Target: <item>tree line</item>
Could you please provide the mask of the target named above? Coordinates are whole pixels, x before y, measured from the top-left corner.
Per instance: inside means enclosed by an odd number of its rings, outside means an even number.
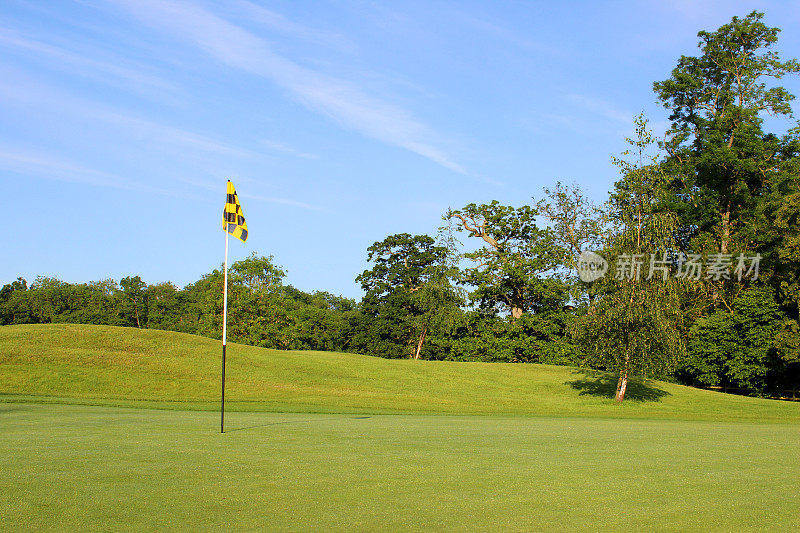
[[[630,376],[662,378],[694,385],[740,387],[764,396],[800,384],[800,133],[792,114],[793,95],[774,81],[800,71],[797,59],[782,61],[774,49],[780,29],[765,26],[762,13],[754,12],[710,32],[700,31],[698,56],[682,56],[668,78],[653,85],[656,96],[669,113],[670,127],[663,139],[655,139],[644,116],[637,117],[628,150],[613,159],[620,175],[606,201],[596,206],[577,186],[557,183],[525,205],[511,206],[492,201],[447,210],[435,235],[393,234],[367,248],[368,269],[355,278],[365,292],[360,302],[323,292],[306,293],[284,283],[286,273],[269,257],[254,255],[230,265],[229,340],[273,348],[351,351],[384,357],[469,361],[529,362],[586,366],[618,373],[617,400],[623,400]],[[22,278],[0,289],[0,324],[70,322],[164,329],[220,337],[223,275],[218,268],[181,290],[170,283],[148,285],[138,276],[77,285],[41,276],[30,285]],[[765,116],[783,118],[788,130],[782,134],[766,130]],[[577,273],[590,262],[599,270],[590,280]]]

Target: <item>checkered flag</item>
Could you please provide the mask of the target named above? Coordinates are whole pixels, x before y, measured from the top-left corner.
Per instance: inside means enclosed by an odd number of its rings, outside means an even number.
[[[248,235],[247,227],[235,189],[231,181],[227,180],[227,198],[223,214],[222,227],[230,234],[244,242],[246,242]]]
[[[227,322],[228,246],[229,234],[246,243],[248,235],[247,227],[233,183],[228,179],[227,184],[227,197],[222,219],[222,227],[226,231],[225,240],[225,250],[223,296],[222,346],[222,375],[221,408],[220,429],[224,434],[225,373],[227,336]]]

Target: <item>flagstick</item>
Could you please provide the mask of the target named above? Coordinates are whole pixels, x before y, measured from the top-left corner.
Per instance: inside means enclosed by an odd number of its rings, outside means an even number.
[[[227,291],[228,269],[228,248],[229,234],[226,227],[225,234],[225,249],[224,272],[224,285],[223,308],[223,322],[222,345],[222,384],[221,407],[221,433],[224,433],[224,410],[225,388],[225,371],[226,349],[226,332],[227,310]]]

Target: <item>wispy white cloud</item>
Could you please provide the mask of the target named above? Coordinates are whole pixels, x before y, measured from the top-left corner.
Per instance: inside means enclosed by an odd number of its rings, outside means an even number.
[[[211,152],[223,155],[242,157],[256,157],[256,153],[250,150],[241,148],[209,137],[204,135],[139,117],[120,111],[99,107],[92,110],[91,116],[95,118],[119,125],[125,129],[129,135],[133,134],[141,139],[147,139],[150,145],[164,144],[179,148],[188,148],[197,152]]]
[[[65,115],[82,120],[86,119],[108,123],[117,127],[117,132],[132,137],[145,140],[152,146],[175,148],[201,153],[211,152],[228,156],[245,157],[257,157],[256,153],[204,135],[135,115],[127,111],[70,95],[50,87],[40,80],[31,78],[15,69],[6,68],[0,63],[0,107],[4,104],[25,104],[34,106],[39,111],[47,109],[52,110],[54,116]]]
[[[580,124],[578,120],[574,116],[557,113],[545,113],[541,116],[548,121],[555,124],[560,127],[579,133],[586,134],[586,127]],[[546,134],[548,130],[545,128],[537,128],[541,134]]]
[[[390,145],[406,149],[458,173],[467,174],[467,170],[442,148],[443,140],[429,127],[403,108],[368,94],[352,82],[326,75],[300,65],[273,52],[266,41],[194,4],[186,2],[143,0],[108,0],[123,7],[148,24],[161,29],[176,37],[193,44],[223,63],[269,80],[285,89],[305,106],[330,118],[344,126]]]
[[[478,31],[498,40],[508,43],[524,51],[558,57],[564,55],[564,50],[556,46],[533,40],[525,36],[506,26],[489,21],[485,16],[479,16],[460,10],[455,9],[447,12],[449,20],[456,19],[460,22],[473,28]]]
[[[288,198],[245,193],[243,194],[241,190],[237,188],[237,192],[241,198],[253,199],[253,200],[282,205],[286,205],[314,211],[324,211],[320,207]],[[178,177],[177,181],[185,183],[201,189],[211,191],[218,194],[221,189],[220,183],[212,183],[206,180],[203,180],[192,177]],[[247,179],[240,176],[235,178],[236,183],[243,179],[246,181],[253,182],[253,180]]]
[[[60,157],[39,150],[9,146],[0,145],[0,169],[27,176],[72,183],[114,188],[129,191],[152,193],[168,196],[182,196],[176,192],[150,186],[122,176],[88,167]]]
[[[0,46],[24,51],[32,53],[36,56],[50,60],[50,64],[56,68],[63,70],[67,70],[71,73],[110,83],[146,96],[153,96],[175,102],[180,97],[186,96],[180,87],[159,77],[141,70],[102,60],[85,56],[23,35],[13,30],[5,28],[0,28]]]
[[[310,204],[286,198],[270,196],[247,194],[243,194],[241,198],[249,198],[260,201],[271,203],[291,206],[316,211],[324,211],[320,208]]]
[[[269,28],[275,31],[309,42],[341,49],[353,49],[354,45],[343,34],[312,28],[289,20],[284,15],[256,4],[247,0],[232,0],[226,4],[226,9],[237,11],[246,17],[249,21]]]
[[[541,135],[549,135],[549,129],[542,124],[547,124],[582,135],[613,135],[623,138],[631,133],[635,114],[619,107],[613,103],[600,98],[572,93],[567,93],[562,104],[546,112],[538,113],[534,116],[520,121],[524,127]]]
[[[61,117],[70,121],[93,121],[110,125],[115,133],[142,145],[139,149],[166,151],[171,158],[195,160],[213,155],[208,161],[213,164],[215,154],[227,161],[234,158],[256,159],[261,156],[260,152],[241,148],[207,136],[135,115],[125,110],[76,97],[50,87],[40,80],[33,79],[16,70],[0,65],[0,110],[5,106],[30,106],[50,118]],[[23,175],[89,185],[183,197],[184,195],[142,183],[128,177],[95,169],[45,152],[0,146],[0,168]],[[319,207],[289,198],[253,195],[255,200],[319,211]],[[172,175],[169,181],[183,182],[202,189],[218,192],[220,186],[195,179],[187,179]],[[274,142],[274,146],[301,156],[314,156]],[[222,175],[231,169],[227,163]]]
[[[674,13],[676,12],[686,20],[699,27],[712,23],[729,20],[732,15],[744,16],[755,8],[764,11],[768,4],[762,0],[676,0],[669,0],[655,3],[666,10],[670,10]]]
[[[592,135],[597,134],[608,135],[610,131],[618,139],[632,138],[635,133],[634,120],[638,114],[624,109],[604,99],[576,94],[568,94],[567,100],[580,108],[579,112],[557,112],[541,114],[542,118],[559,127],[583,135]],[[648,120],[648,128],[656,138],[662,138],[670,126],[670,122],[666,120]],[[649,119],[647,114],[644,119]],[[543,134],[547,130],[541,130]]]
[[[21,174],[35,176],[47,176],[60,181],[112,187],[119,187],[126,185],[126,180],[118,179],[107,173],[99,171],[67,161],[55,158],[45,153],[5,146],[0,146],[0,168],[9,171]]]
[[[318,156],[314,154],[298,150],[292,147],[280,142],[265,139],[261,141],[262,144],[273,150],[297,157],[311,160],[318,159]]]
[[[600,98],[576,94],[570,94],[567,98],[573,103],[592,113],[613,121],[625,124],[631,124],[636,113],[625,110],[614,104],[606,100]]]

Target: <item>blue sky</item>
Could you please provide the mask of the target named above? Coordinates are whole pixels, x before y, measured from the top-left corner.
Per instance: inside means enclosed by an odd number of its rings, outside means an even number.
[[[247,244],[231,242],[232,261],[254,252],[273,256],[289,272],[286,281],[303,290],[326,290],[358,299],[362,292],[353,280],[366,266],[366,247],[392,233],[435,233],[447,208],[493,200],[521,206],[557,180],[576,183],[601,201],[617,177],[609,157],[622,151],[635,114],[644,111],[656,130],[664,130],[667,114],[656,102],[651,83],[668,77],[680,54],[695,55],[698,30],[711,30],[754,9],[766,12],[766,23],[782,28],[778,50],[786,58],[800,55],[800,2],[723,1],[507,2],[225,1],[88,0],[39,1],[4,0],[0,4],[0,177],[3,211],[12,216],[9,230],[3,233],[0,283],[47,274],[73,283],[139,274],[147,282],[191,283],[223,262],[224,238],[220,220],[227,178],[234,181],[251,233]],[[798,79],[781,82],[797,95]]]

